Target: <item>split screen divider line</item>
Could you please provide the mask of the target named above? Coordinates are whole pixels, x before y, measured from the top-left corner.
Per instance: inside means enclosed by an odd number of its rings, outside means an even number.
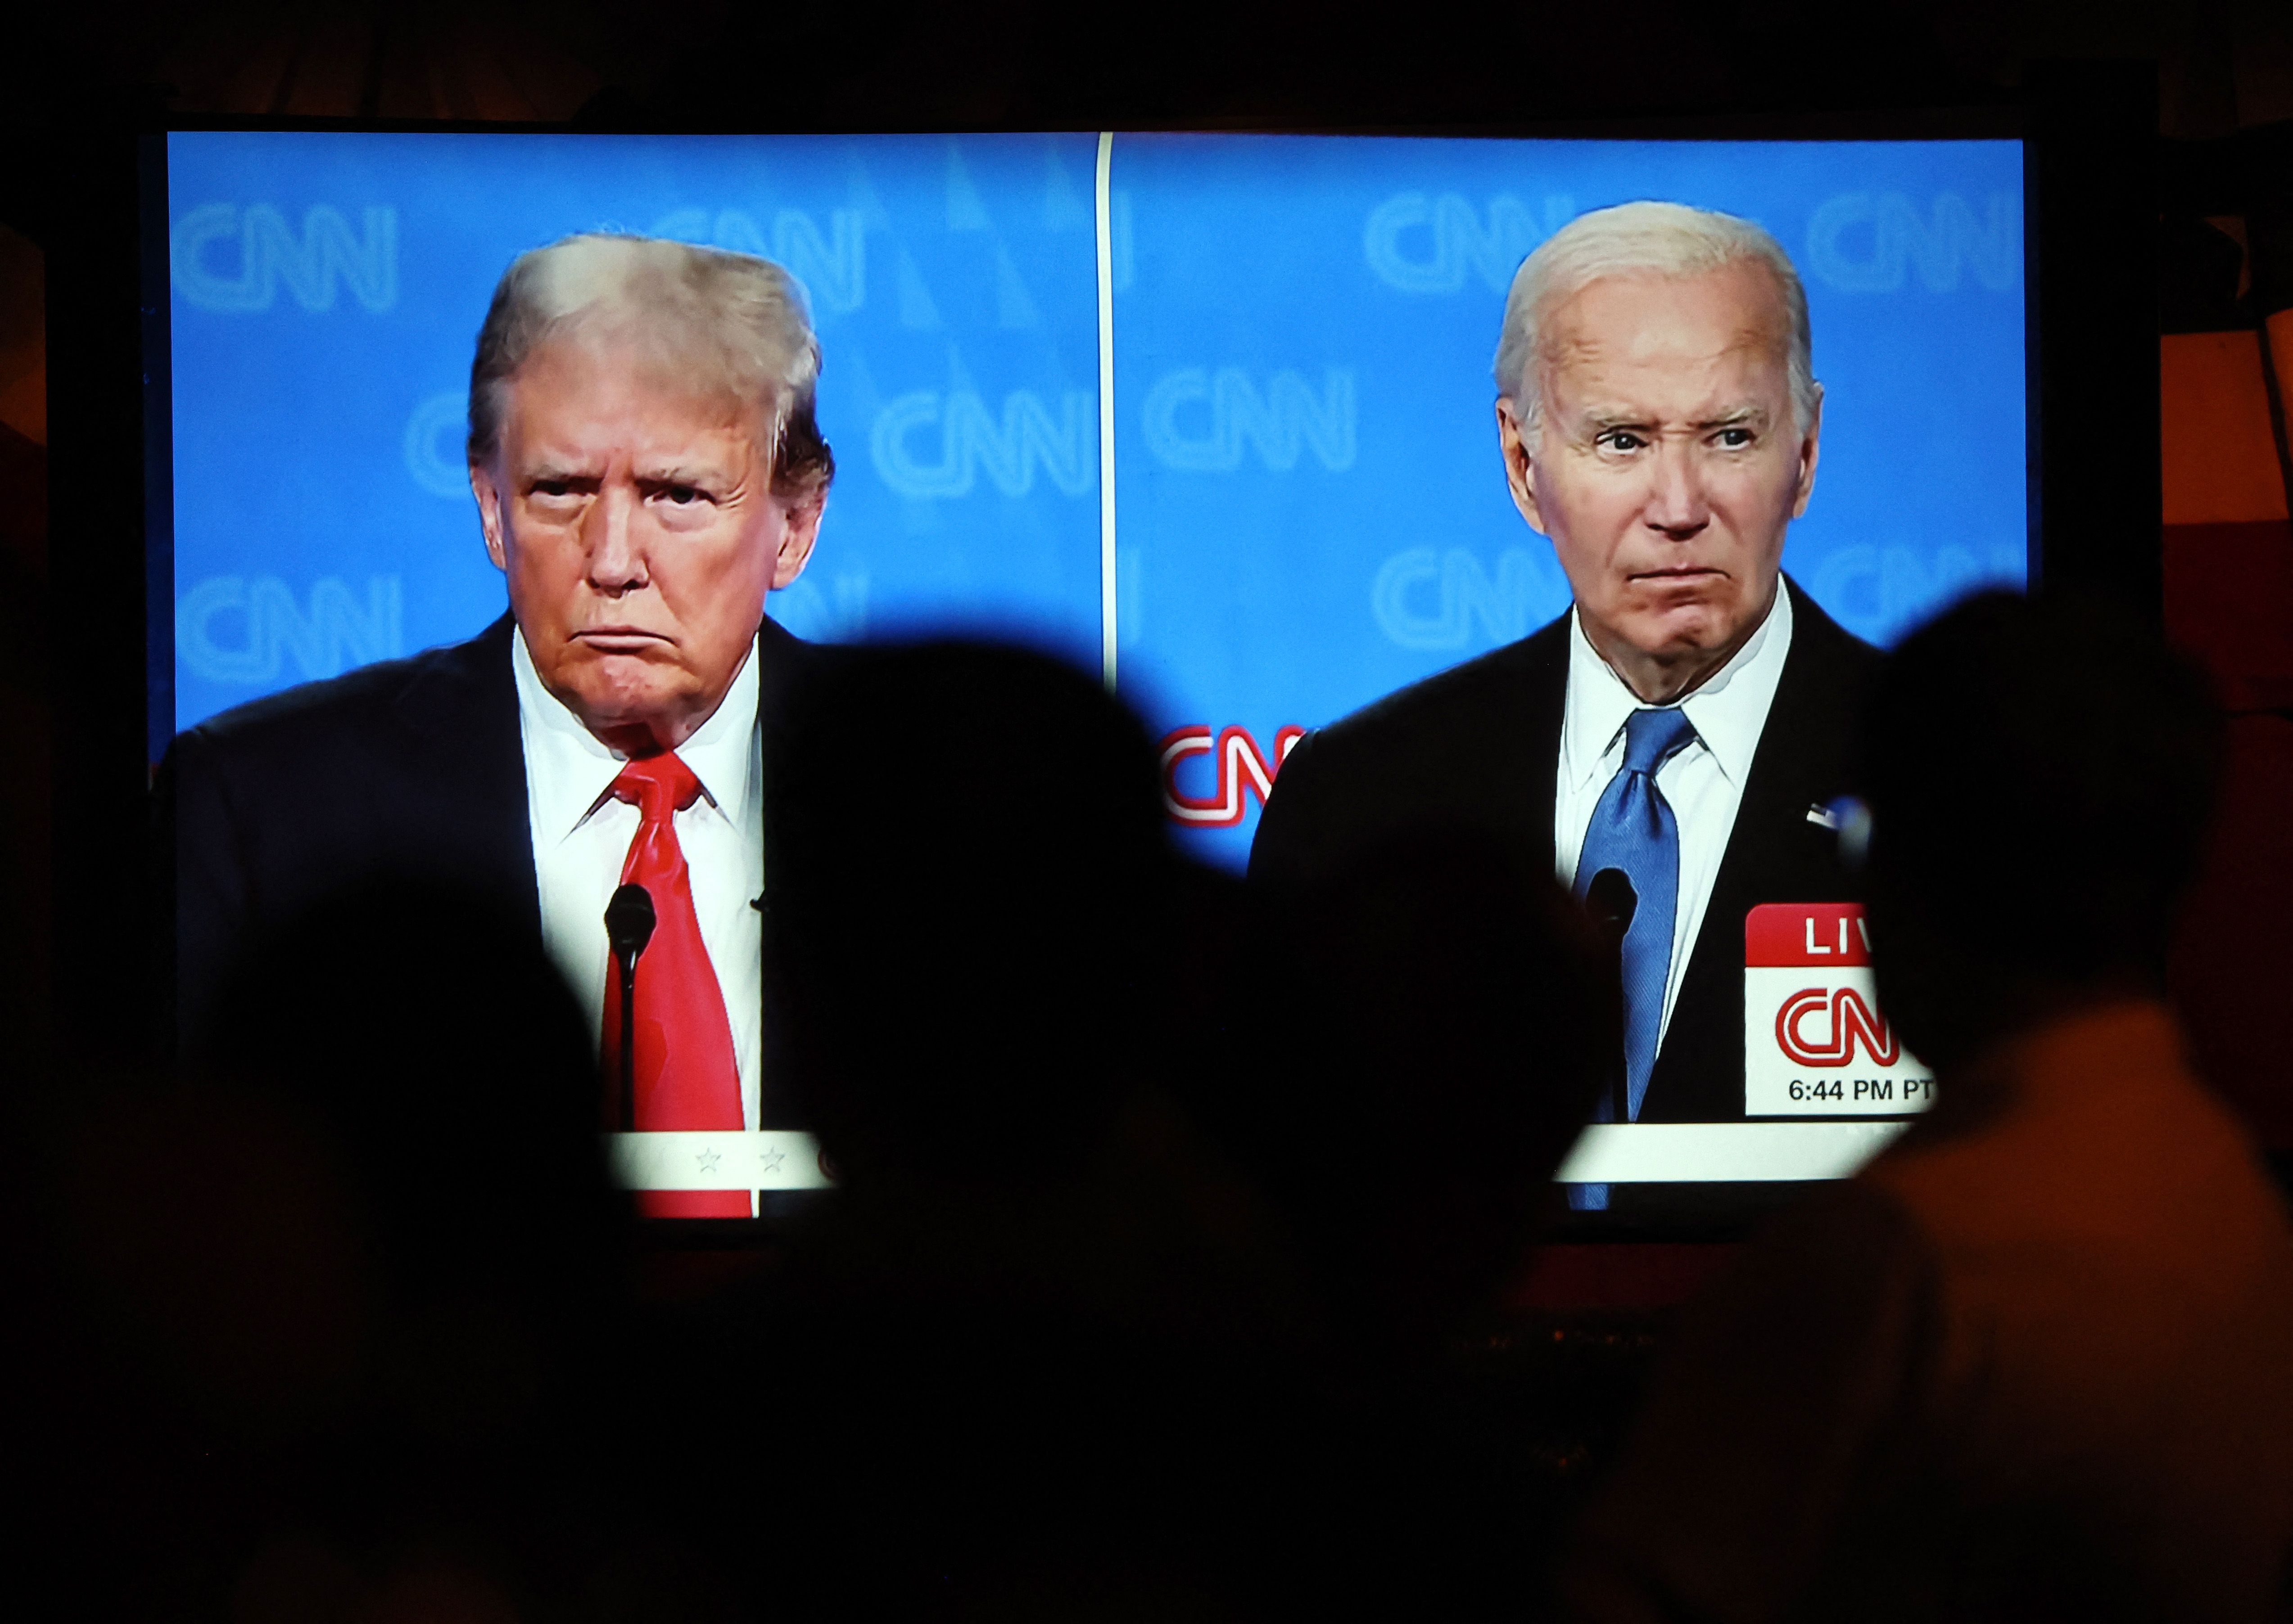
[[[1097,271],[1099,487],[1099,553],[1102,677],[1109,692],[1117,686],[1117,586],[1116,582],[1113,274],[1110,179],[1114,132],[1101,131],[1098,140],[1095,185],[1095,222]]]

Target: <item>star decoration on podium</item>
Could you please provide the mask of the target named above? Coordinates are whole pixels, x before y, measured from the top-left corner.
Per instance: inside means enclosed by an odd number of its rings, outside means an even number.
[[[721,1159],[721,1152],[714,1149],[707,1149],[697,1153],[696,1159],[701,1170],[705,1173],[714,1173]]]
[[[776,1149],[760,1152],[759,1162],[760,1170],[765,1173],[777,1172],[785,1159],[785,1151]]]

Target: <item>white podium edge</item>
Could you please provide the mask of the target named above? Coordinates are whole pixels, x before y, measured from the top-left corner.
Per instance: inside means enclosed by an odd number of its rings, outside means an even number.
[[[1597,1124],[1585,1128],[1554,1176],[1562,1183],[1713,1183],[1799,1182],[1850,1177],[1909,1125],[1903,1119],[1868,1121],[1754,1122],[1700,1124]]]
[[[1901,1119],[1852,1121],[1594,1125],[1585,1129],[1554,1176],[1568,1183],[1735,1183],[1818,1181],[1850,1177],[1908,1125]],[[831,1187],[815,1141],[807,1134],[785,1130],[613,1134],[605,1137],[614,1182],[626,1189],[644,1191],[804,1190]]]
[[[822,1168],[818,1145],[811,1135],[786,1130],[629,1133],[605,1135],[609,1167],[616,1184],[632,1191],[782,1191],[826,1188],[832,1183]]]

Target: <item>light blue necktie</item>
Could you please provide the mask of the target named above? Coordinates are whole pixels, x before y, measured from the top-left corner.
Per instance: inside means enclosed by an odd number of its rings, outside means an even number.
[[[1625,759],[1592,812],[1577,863],[1574,890],[1580,900],[1602,869],[1618,869],[1629,882],[1638,901],[1621,944],[1621,980],[1626,1012],[1624,1049],[1626,1120],[1637,1120],[1656,1057],[1673,949],[1679,868],[1679,836],[1674,814],[1654,780],[1665,761],[1697,738],[1692,724],[1679,707],[1635,709],[1626,722]],[[1607,1207],[1606,1185],[1571,1186],[1571,1205],[1581,1210]],[[1611,1120],[1614,1104],[1604,1093],[1594,1119]]]

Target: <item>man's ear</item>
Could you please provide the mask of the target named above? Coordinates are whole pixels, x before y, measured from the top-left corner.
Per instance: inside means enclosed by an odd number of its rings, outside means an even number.
[[[490,470],[474,463],[468,472],[470,486],[478,508],[486,552],[494,567],[506,573],[506,556],[499,489]]]
[[[1811,497],[1817,469],[1823,399],[1823,388],[1819,384],[1814,387],[1815,400],[1808,426],[1800,444],[1798,454],[1798,476],[1792,516],[1795,520],[1804,514]]]
[[[1532,529],[1546,535],[1532,478],[1532,455],[1519,420],[1516,401],[1503,396],[1495,402],[1495,415],[1509,488],[1517,508]]]
[[[771,590],[784,590],[798,578],[807,563],[814,545],[824,509],[825,488],[789,505],[785,524],[777,548],[771,581]]]

